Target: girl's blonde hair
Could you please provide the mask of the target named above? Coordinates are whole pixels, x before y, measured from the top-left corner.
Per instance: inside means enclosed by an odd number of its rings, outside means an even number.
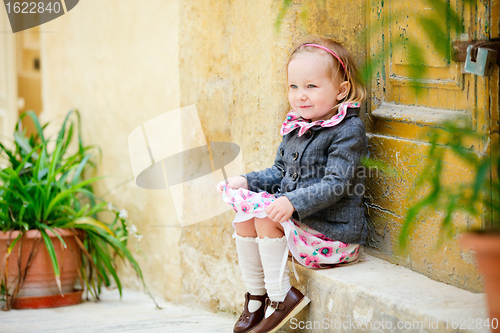
[[[300,40],[299,42],[294,45],[293,50],[286,64],[285,70],[286,76],[286,82],[288,82],[288,66],[291,60],[293,60],[296,55],[307,52],[315,53],[327,56],[328,62],[330,64],[327,69],[332,78],[332,83],[340,73],[343,77],[343,81],[350,81],[350,91],[343,100],[339,102],[339,104],[343,102],[363,102],[366,98],[366,90],[360,76],[354,61],[348,50],[343,45],[328,38],[319,36],[309,35]],[[301,46],[304,44],[315,44],[320,45],[329,49],[332,51],[341,59],[345,66],[345,70],[337,59],[332,55],[326,51],[317,47],[311,46]],[[288,93],[289,88],[288,86],[287,91]]]

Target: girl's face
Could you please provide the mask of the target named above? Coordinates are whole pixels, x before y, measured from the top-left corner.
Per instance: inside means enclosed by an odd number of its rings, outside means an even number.
[[[327,69],[329,65],[327,59],[323,56],[315,53],[305,52],[297,54],[295,58],[291,60],[288,66],[288,75],[289,101],[293,110],[297,112],[304,118],[314,121],[322,119],[327,120],[337,113],[337,108],[331,109],[336,105],[348,94],[350,86],[349,81],[343,81],[338,77],[332,83],[332,78],[329,74]],[[340,76],[340,71],[337,75]]]

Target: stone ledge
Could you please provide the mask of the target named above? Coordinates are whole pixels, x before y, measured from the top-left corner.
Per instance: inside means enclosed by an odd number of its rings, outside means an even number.
[[[461,111],[423,107],[410,106],[384,102],[370,113],[371,115],[376,118],[399,122],[419,124],[422,125],[435,125],[447,120],[459,119],[460,118],[466,119],[470,118],[470,114],[468,112],[461,110]]]
[[[435,281],[408,269],[362,253],[362,258],[367,260],[348,266],[324,270],[311,270],[295,264],[300,279],[297,283],[291,273],[292,284],[306,294],[311,300],[310,305],[287,324],[280,332],[433,332],[489,332],[488,328],[476,329],[467,329],[472,320],[481,319],[482,323],[486,322],[487,315],[486,298],[484,293],[474,293],[443,283]],[[465,321],[464,328],[452,329],[452,319]],[[364,319],[368,325],[356,327],[351,322]],[[409,326],[398,329],[398,321]],[[305,328],[307,321],[316,326]],[[346,323],[344,328],[338,329],[340,323]],[[305,321],[301,324],[304,329],[299,329],[299,321]],[[429,329],[429,322],[433,323]],[[383,322],[385,328],[380,326]]]

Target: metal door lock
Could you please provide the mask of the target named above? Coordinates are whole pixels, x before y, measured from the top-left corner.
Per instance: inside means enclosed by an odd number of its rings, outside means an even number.
[[[490,76],[492,75],[497,58],[497,52],[496,50],[484,47],[480,47],[469,45],[467,48],[467,53],[465,61],[464,70],[466,73],[470,73],[475,75],[484,76]],[[477,47],[477,53],[475,57],[473,57],[473,49]]]
[[[494,69],[494,64],[500,65],[500,58],[497,53],[500,53],[500,39],[493,39],[488,41],[472,40],[467,40],[468,35],[461,36],[461,41],[452,41],[452,61],[465,63],[462,69],[462,73],[469,73],[482,76],[491,76]]]

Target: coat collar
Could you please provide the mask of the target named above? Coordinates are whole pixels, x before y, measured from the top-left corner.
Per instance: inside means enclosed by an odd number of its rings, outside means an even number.
[[[306,133],[309,129],[313,130],[317,130],[323,128],[336,126],[337,125],[345,120],[355,116],[359,116],[359,103],[343,103],[339,108],[339,113],[334,116],[329,120],[326,121],[322,120],[311,122],[306,121],[296,112],[292,110],[288,113],[286,118],[281,128],[280,133],[283,136],[289,133],[295,132],[300,136]],[[299,131],[294,131],[299,128]]]
[[[346,113],[346,114],[342,120],[342,122],[337,125],[339,125],[343,123],[348,119],[354,117],[359,117],[359,108],[347,108]],[[327,128],[326,127],[318,126],[312,126],[312,127],[308,129],[312,131],[317,131],[323,129]],[[295,130],[298,128],[296,128],[286,134],[294,133],[296,134],[299,132]]]
[[[358,108],[348,108],[347,111],[346,115],[343,120],[342,123],[346,121],[348,119],[354,117],[359,117],[360,109]],[[324,127],[318,126],[314,126],[309,129],[315,131],[317,130],[324,129]]]

